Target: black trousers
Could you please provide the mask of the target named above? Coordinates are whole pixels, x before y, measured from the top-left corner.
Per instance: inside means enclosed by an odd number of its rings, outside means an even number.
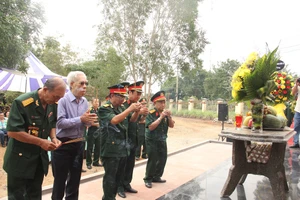
[[[146,167],[146,171],[145,175],[144,182],[152,182],[154,178],[155,179],[158,179],[162,177],[166,163],[167,159],[167,143],[168,142],[164,141],[146,140],[146,144],[147,148],[148,159]]]
[[[44,174],[42,162],[43,161],[39,160],[40,164],[37,167],[35,175],[33,179],[26,179],[17,177],[10,174],[7,174],[7,178],[8,196],[8,200],[40,200],[43,198],[41,197],[42,191],[42,183],[44,178]],[[23,166],[18,166],[21,167]]]
[[[100,157],[100,133],[96,138],[94,135],[94,131],[88,131],[87,136],[87,143],[86,160],[86,165],[88,166],[90,165],[99,163]],[[93,152],[94,149],[94,153],[91,152]],[[93,156],[91,155],[93,154]],[[93,157],[93,159],[91,158]]]
[[[138,147],[136,149],[136,158],[139,158],[141,155],[141,150],[142,152],[142,158],[146,158],[147,153],[146,153],[145,136],[145,125],[144,123],[142,124],[140,123],[138,124],[139,128],[138,143]]]
[[[126,160],[124,176],[123,180],[122,178],[121,180],[118,187],[118,191],[124,191],[124,188],[126,188],[130,189],[131,187],[130,183],[131,183],[133,176],[133,172],[135,164],[135,156],[136,148],[132,148],[131,150],[130,148],[130,153]]]
[[[81,176],[82,166],[83,160],[84,142],[77,142],[75,143],[65,144],[60,147],[56,150],[52,152],[52,160],[51,160],[54,179],[53,189],[52,194],[52,200],[62,200],[64,196],[64,192],[66,191],[65,200],[77,200],[79,195],[79,188]]]
[[[118,185],[123,178],[124,176],[124,172],[126,160],[126,157],[102,157],[103,166],[104,166],[105,173],[103,177],[103,190],[104,196],[103,194],[102,200],[115,200]]]

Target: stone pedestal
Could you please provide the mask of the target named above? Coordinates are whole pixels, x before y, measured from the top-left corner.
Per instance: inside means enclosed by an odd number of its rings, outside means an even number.
[[[174,101],[175,100],[171,99],[169,101],[169,110],[172,110],[174,107]]]
[[[273,200],[285,200],[285,193],[289,190],[285,173],[285,169],[283,164],[285,155],[286,144],[289,139],[295,134],[294,130],[286,127],[283,131],[264,131],[264,133],[254,133],[247,129],[243,129],[239,130],[231,129],[223,130],[219,136],[229,138],[233,140],[233,146],[232,165],[229,171],[228,177],[223,188],[221,192],[221,197],[226,197],[230,196],[238,184],[243,184],[248,174],[263,175],[269,178],[273,193],[274,197]],[[269,159],[267,163],[249,162],[246,155],[246,150],[245,143],[251,146],[251,141],[263,143],[262,142],[272,143]]]
[[[194,109],[194,104],[195,100],[194,97],[190,97],[188,107],[189,112],[190,111]]]
[[[182,109],[182,103],[183,101],[182,100],[178,100],[178,111],[181,111]]]
[[[202,100],[201,104],[202,106],[202,112],[205,112],[207,109],[207,101],[206,100]]]

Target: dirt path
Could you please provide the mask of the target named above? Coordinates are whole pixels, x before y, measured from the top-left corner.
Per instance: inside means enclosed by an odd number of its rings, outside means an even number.
[[[218,135],[222,128],[221,123],[211,121],[196,119],[173,117],[175,121],[175,126],[173,129],[169,129],[168,140],[168,151],[171,152],[199,143],[199,142],[211,139],[218,139]],[[0,198],[7,195],[6,178],[6,174],[2,168],[3,162],[3,157],[6,148],[0,147],[0,166],[1,164],[0,173]],[[50,164],[48,176],[44,178],[43,186],[51,185],[53,182],[53,178],[52,173],[51,166]],[[103,171],[103,167],[94,167],[90,170],[86,169],[85,160],[84,161],[84,168],[88,172],[82,173],[82,176],[88,175],[96,172]],[[232,124],[225,124],[225,127],[232,127]]]

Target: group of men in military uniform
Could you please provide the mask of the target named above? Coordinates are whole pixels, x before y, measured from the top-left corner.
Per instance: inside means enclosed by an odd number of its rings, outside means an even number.
[[[141,99],[143,81],[139,81],[132,84],[125,82],[109,87],[109,94],[107,102],[93,113],[84,113],[81,117],[87,115],[84,119],[97,128],[101,125],[99,130],[100,144],[100,156],[105,172],[103,179],[103,200],[115,199],[117,193],[121,197],[126,198],[125,192],[135,193],[139,192],[132,188],[131,184],[136,157],[140,157],[140,152],[136,148],[142,144],[139,140],[139,135],[144,136],[147,149],[142,155],[148,154],[148,160],[145,179],[145,187],[152,188],[152,182],[166,182],[161,179],[166,161],[167,155],[166,141],[168,128],[174,126],[170,111],[165,110],[165,93],[161,91],[155,94],[151,99],[155,108],[149,112],[146,105],[147,103],[145,99]],[[66,144],[69,139],[65,136],[56,134],[58,112],[56,102],[65,95],[66,85],[64,81],[60,78],[53,78],[47,80],[43,88],[33,92],[24,94],[14,100],[11,111],[11,115],[7,126],[8,134],[12,138],[7,149],[4,160],[4,169],[8,174],[8,195],[9,199],[41,199],[41,188],[44,174],[48,173],[48,156],[46,151],[55,150],[52,154],[58,152],[68,146],[61,144]],[[87,87],[87,81],[80,81],[76,79],[73,83],[79,85],[78,87]],[[73,191],[66,189],[67,195],[74,194],[78,199],[78,187]],[[89,117],[94,113],[98,113],[99,125],[92,120],[96,117]],[[58,180],[61,176],[56,173],[60,168],[53,166],[56,175],[54,180]],[[139,126],[146,128],[146,133],[139,133]],[[63,196],[65,192],[56,192],[59,196]],[[56,158],[53,157],[53,164],[58,163]],[[93,165],[98,164],[99,160],[94,160]],[[91,159],[88,164],[92,164]],[[52,195],[52,198],[56,199],[56,197]]]
[[[165,165],[167,156],[166,142],[168,127],[174,127],[174,121],[172,120],[170,111],[165,110],[165,101],[164,90],[157,93],[150,99],[154,104],[155,108],[149,112],[145,104],[145,100],[140,99],[142,92],[143,81],[139,81],[132,84],[125,82],[107,88],[110,90],[109,99],[105,105],[101,106],[98,112],[100,126],[101,158],[105,172],[103,179],[103,190],[104,194],[102,200],[114,200],[117,193],[121,198],[126,198],[125,192],[135,193],[139,192],[132,188],[131,184],[137,151],[139,144],[139,123],[143,124],[147,131],[146,140],[147,151],[149,160],[148,159],[145,181],[145,187],[152,188],[152,182],[166,182],[161,179]],[[128,93],[128,98],[126,98]]]

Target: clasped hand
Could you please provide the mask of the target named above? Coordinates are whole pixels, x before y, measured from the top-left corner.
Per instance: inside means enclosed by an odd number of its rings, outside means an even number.
[[[137,112],[140,111],[140,110],[142,106],[140,103],[132,103],[129,108],[131,108],[129,109],[133,112]]]
[[[94,123],[94,121],[97,121],[98,119],[98,117],[96,113],[90,113],[90,112],[88,109],[80,118],[83,123],[88,124],[90,125]]]

